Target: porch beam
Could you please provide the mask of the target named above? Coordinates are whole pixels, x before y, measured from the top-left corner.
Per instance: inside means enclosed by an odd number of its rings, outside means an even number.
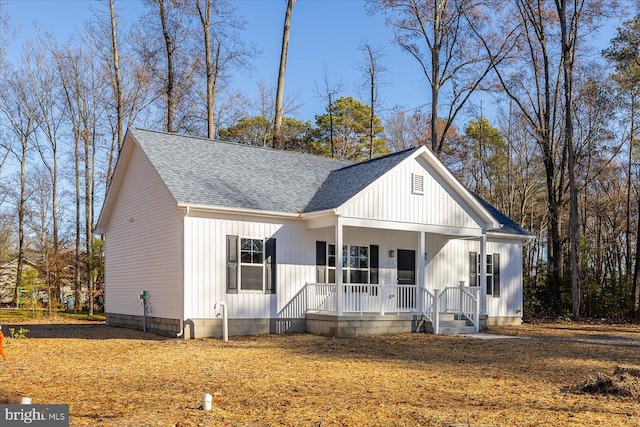
[[[368,219],[347,217],[340,217],[343,226],[368,228],[405,231],[418,232],[447,235],[462,237],[471,237],[478,238],[482,236],[483,230],[479,228],[463,227],[456,227],[435,225],[403,222],[389,221]]]

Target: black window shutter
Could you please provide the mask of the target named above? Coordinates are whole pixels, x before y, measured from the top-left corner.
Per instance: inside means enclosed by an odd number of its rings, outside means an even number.
[[[277,272],[276,263],[276,238],[271,238],[266,240],[265,249],[265,293],[276,293],[276,270]]]
[[[370,284],[378,284],[379,282],[378,274],[379,264],[379,245],[370,245]]]
[[[479,281],[478,278],[478,256],[477,252],[469,252],[469,286],[477,286]]]
[[[322,241],[316,241],[316,267],[317,275],[316,279],[317,283],[327,283],[326,271],[327,273],[327,246],[326,242]]]
[[[500,297],[501,290],[500,279],[500,254],[493,254],[493,282],[494,280],[493,289],[493,297]]]
[[[238,293],[238,260],[237,253],[238,237],[233,235],[226,235],[227,263],[227,267],[226,271],[227,281],[227,293],[232,294]]]

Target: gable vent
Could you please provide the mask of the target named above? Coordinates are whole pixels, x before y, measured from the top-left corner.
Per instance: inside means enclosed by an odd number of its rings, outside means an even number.
[[[416,174],[412,174],[412,194],[424,195],[424,176],[422,175]]]

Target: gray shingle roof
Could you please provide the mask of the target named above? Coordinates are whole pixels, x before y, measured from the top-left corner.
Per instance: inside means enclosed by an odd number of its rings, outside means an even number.
[[[319,211],[338,207],[344,203],[378,178],[401,162],[418,148],[412,148],[383,157],[352,165],[336,170],[332,171],[306,207],[305,212]]]
[[[472,193],[477,200],[502,226],[501,228],[489,230],[489,231],[499,233],[521,235],[526,236],[530,236],[530,233],[521,227],[507,216],[503,213],[484,200],[478,196],[476,194]]]
[[[131,128],[130,132],[147,156],[178,203],[183,203],[284,212],[298,212],[303,210],[332,171],[353,163],[304,153],[277,150],[166,133]]]
[[[139,129],[129,129],[130,133],[150,160],[172,195],[178,203],[284,212],[311,212],[337,208],[415,152],[417,147],[383,157],[359,163],[328,158],[305,153],[279,150]],[[525,230],[485,201],[474,195],[477,199],[503,227],[493,231],[512,234],[529,235]]]

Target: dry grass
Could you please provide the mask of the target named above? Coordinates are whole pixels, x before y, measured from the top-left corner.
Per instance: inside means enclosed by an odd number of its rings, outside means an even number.
[[[0,364],[0,403],[16,403],[22,395],[32,397],[34,403],[69,403],[72,426],[189,426],[193,425],[304,426],[447,426],[451,425],[530,426],[636,426],[640,425],[639,398],[577,392],[579,385],[601,373],[612,373],[619,366],[637,368],[640,364],[640,327],[566,324],[531,325],[508,328],[494,328],[494,332],[535,338],[483,340],[416,334],[344,340],[307,335],[232,337],[228,344],[216,339],[185,341],[91,323],[63,324],[43,323],[24,325],[29,331],[27,339],[9,340],[5,348],[9,361]],[[201,411],[202,394],[213,393],[213,411]]]

